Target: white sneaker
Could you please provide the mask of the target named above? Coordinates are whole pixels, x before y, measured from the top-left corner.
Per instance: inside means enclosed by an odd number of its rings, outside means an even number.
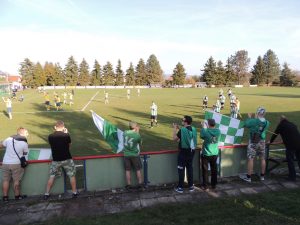
[[[260,181],[264,181],[265,179],[265,177],[264,176],[260,176]]]
[[[239,178],[247,182],[251,183],[251,178],[248,178],[246,174],[241,174],[240,173]]]

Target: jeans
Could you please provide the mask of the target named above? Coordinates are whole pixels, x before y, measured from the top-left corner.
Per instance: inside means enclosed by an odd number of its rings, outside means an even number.
[[[180,150],[179,154],[178,155],[178,164],[177,168],[178,168],[179,181],[178,186],[179,188],[183,188],[185,172],[185,167],[187,170],[188,186],[191,187],[193,186],[193,164],[194,150],[192,151],[188,149],[184,150]]]
[[[203,155],[201,156],[202,164],[201,162],[202,166],[203,186],[206,187],[207,187],[209,182],[208,181],[208,163],[210,164],[211,172],[211,186],[214,187],[216,186],[217,182],[217,161],[218,155],[211,156],[207,156]]]
[[[298,151],[295,152],[295,150],[289,149],[287,147],[286,152],[286,158],[288,165],[289,174],[289,178],[292,180],[295,180],[296,178],[296,173],[294,163],[294,157],[296,154],[296,158],[298,162],[299,170],[300,168],[300,152]]]

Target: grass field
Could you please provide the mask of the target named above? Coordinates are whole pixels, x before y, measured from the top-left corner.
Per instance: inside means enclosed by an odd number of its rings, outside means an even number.
[[[180,123],[181,119],[183,115],[191,115],[194,120],[194,125],[199,128],[200,123],[203,119],[204,114],[202,110],[202,98],[204,94],[208,94],[210,106],[215,103],[218,93],[218,88],[204,89],[142,89],[140,98],[137,95],[137,91],[132,88],[130,101],[126,97],[126,89],[118,89],[108,90],[110,104],[104,105],[104,89],[99,89],[75,90],[74,102],[75,104],[71,107],[67,105],[63,107],[63,111],[58,112],[54,109],[47,112],[44,105],[44,99],[43,94],[39,93],[35,90],[25,90],[23,93],[25,97],[24,102],[13,101],[13,119],[9,120],[5,113],[5,105],[2,101],[0,105],[0,109],[3,113],[0,114],[0,141],[16,132],[17,127],[22,126],[26,127],[30,131],[29,141],[30,147],[48,147],[47,140],[48,135],[53,131],[53,127],[56,120],[63,120],[71,135],[72,139],[72,151],[74,156],[85,155],[95,155],[111,153],[109,146],[107,145],[94,125],[89,111],[93,110],[97,113],[123,130],[127,128],[129,120],[136,120],[141,126],[141,133],[143,140],[143,144],[142,151],[152,151],[177,149],[177,143],[172,141],[172,122]],[[300,125],[300,103],[299,105],[300,92],[300,88],[263,87],[265,88],[242,88],[233,90],[236,95],[240,100],[241,104],[241,113],[244,120],[249,112],[255,112],[256,108],[261,105],[266,107],[267,111],[267,119],[271,121],[271,130],[275,129],[280,115],[284,114],[298,125]],[[150,106],[153,99],[158,106],[158,116],[159,126],[152,129],[149,128],[150,120]],[[227,97],[224,114],[229,114],[229,102]],[[53,104],[53,93],[52,89],[49,93]],[[61,95],[63,90],[55,90]],[[201,145],[200,138],[199,145]]]
[[[109,225],[122,224],[141,225],[139,224],[150,225],[158,224],[169,225],[183,224],[196,225],[200,224],[205,225],[266,225],[291,225],[300,224],[300,216],[299,211],[300,197],[299,199],[300,191],[298,190],[273,192],[248,196],[242,196],[237,198],[231,197],[220,199],[216,199],[208,202],[173,204],[168,204],[145,209],[133,212],[115,214],[111,215],[84,218],[68,219],[61,219],[44,223],[39,223],[39,225],[77,225],[88,224],[92,225],[101,224]]]

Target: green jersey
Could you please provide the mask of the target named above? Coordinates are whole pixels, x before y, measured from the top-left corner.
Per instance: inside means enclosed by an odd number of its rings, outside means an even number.
[[[132,130],[126,130],[128,131],[124,131],[124,136],[123,134],[124,140],[124,155],[125,157],[132,156],[138,156],[140,152],[141,138],[140,134]]]
[[[270,123],[270,122],[263,118],[262,119],[254,118],[248,118],[245,122],[245,127],[248,128],[249,128],[250,134],[250,140],[255,133],[259,133],[260,135],[261,140],[265,140],[266,138],[266,133],[269,127]]]
[[[218,155],[219,150],[218,149],[218,144],[220,136],[220,130],[216,128],[202,128],[200,132],[200,138],[204,140],[203,144],[202,153],[203,155],[208,156],[213,156]]]

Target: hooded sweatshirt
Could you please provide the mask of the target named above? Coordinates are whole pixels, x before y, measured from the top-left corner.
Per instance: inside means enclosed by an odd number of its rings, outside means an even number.
[[[219,151],[218,148],[218,144],[220,136],[220,130],[217,128],[202,128],[200,132],[200,138],[204,140],[203,144],[202,153],[203,155],[208,156],[213,156],[218,155]]]

